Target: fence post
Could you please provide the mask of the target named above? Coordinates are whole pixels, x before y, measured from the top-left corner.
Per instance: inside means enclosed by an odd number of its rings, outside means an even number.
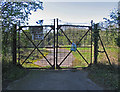
[[[98,39],[99,41],[98,37],[99,37],[98,24],[95,24],[94,27],[94,31],[93,29],[94,33],[94,64],[97,64],[97,60],[98,52]]]
[[[120,1],[118,2],[118,24],[119,24],[119,32],[118,32],[118,39],[120,39]],[[120,56],[120,46],[118,50],[119,50],[118,52],[119,52],[118,54],[118,56]],[[120,57],[118,57],[118,62],[120,62]],[[120,66],[119,69],[120,69]],[[120,63],[119,63],[120,64]]]
[[[13,38],[12,45],[13,45],[12,52],[13,55],[12,56],[13,64],[16,64],[17,63],[16,58],[17,54],[16,56],[16,41],[17,33],[16,35],[17,31],[16,33],[17,25],[14,25],[13,28],[13,32],[12,30],[13,34],[12,32],[13,36],[12,34]]]

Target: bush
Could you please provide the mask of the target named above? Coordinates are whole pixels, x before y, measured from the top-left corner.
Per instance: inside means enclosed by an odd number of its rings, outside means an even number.
[[[116,39],[116,43],[119,48],[120,46],[120,34]]]

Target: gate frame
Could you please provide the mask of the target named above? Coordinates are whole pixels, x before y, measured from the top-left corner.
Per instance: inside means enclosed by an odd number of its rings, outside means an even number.
[[[88,67],[92,65],[92,23],[93,19],[91,22],[91,26],[87,26],[75,25],[59,25],[58,22],[58,17],[57,20],[57,44],[56,48],[57,46],[56,51],[56,68],[59,69],[64,69],[59,66],[64,62],[64,61],[70,54],[72,51],[69,52],[61,62],[58,66],[57,60],[58,56],[57,58],[58,50],[58,48],[60,48],[58,45],[58,30],[61,30],[64,35],[68,40],[71,44],[72,44],[72,43],[65,33],[63,31],[61,28],[63,26],[76,27],[83,27],[90,28],[88,30],[82,37],[77,44],[78,45],[87,34],[90,30],[91,32],[91,59],[89,64],[86,59],[84,57],[80,52],[78,49],[77,51],[79,54],[84,60],[88,65]]]
[[[41,54],[43,53],[38,49],[41,47],[37,47],[41,44],[39,43],[42,43],[44,40],[53,29],[54,33],[54,38],[55,36],[55,18],[54,21],[54,25],[49,25],[35,26],[21,26],[17,29],[18,31],[18,48],[17,46],[18,50],[18,65],[23,68],[22,66],[29,57],[35,50],[36,48],[40,53],[46,60],[46,62],[48,62],[51,67],[49,68],[51,69],[55,69],[55,60],[54,58],[53,64],[53,66],[49,61],[44,55],[45,54]],[[50,27],[51,28],[48,33],[44,36],[44,39],[40,41],[36,46],[33,41],[30,39],[29,38],[22,28],[26,28],[24,27]],[[20,61],[20,48],[30,48],[28,47],[20,47],[20,30],[22,30],[22,31],[28,39],[28,41],[29,41],[33,44],[34,48],[33,46],[34,49],[32,51],[23,62],[21,66]],[[47,68],[26,68],[29,69],[49,69]],[[55,45],[54,47],[54,56],[55,58]],[[54,45],[55,43],[55,37],[54,39]],[[48,48],[49,48],[49,47],[48,46]],[[51,48],[51,47],[50,46],[50,48]],[[16,56],[16,58],[17,58],[17,57]]]

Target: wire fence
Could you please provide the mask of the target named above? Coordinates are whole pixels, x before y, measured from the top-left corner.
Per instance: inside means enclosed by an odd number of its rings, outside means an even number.
[[[103,30],[105,31],[100,30],[99,32],[100,36],[105,48],[107,53],[112,65],[115,66],[119,65],[118,64],[118,47],[116,43],[116,39],[118,36],[118,31],[116,30]],[[99,44],[99,49],[98,50],[100,51],[98,55],[98,62],[108,65],[109,65],[109,63],[105,53],[103,52],[103,48],[99,39],[98,46]]]

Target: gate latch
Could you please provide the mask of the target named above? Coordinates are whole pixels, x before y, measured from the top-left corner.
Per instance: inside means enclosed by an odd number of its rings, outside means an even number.
[[[74,51],[74,53],[77,49],[77,47],[75,43],[72,43],[71,50],[72,51]]]

